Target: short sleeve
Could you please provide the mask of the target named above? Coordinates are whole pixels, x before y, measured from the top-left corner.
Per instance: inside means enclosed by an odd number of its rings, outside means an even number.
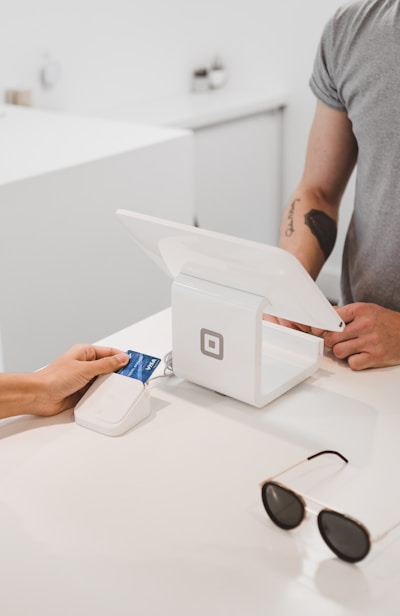
[[[345,110],[345,106],[340,98],[335,81],[334,70],[334,57],[332,41],[333,21],[333,17],[326,25],[321,38],[315,59],[313,71],[309,84],[312,91],[316,97],[328,106],[338,110]]]

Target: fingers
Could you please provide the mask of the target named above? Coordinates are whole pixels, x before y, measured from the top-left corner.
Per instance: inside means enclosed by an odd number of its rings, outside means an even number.
[[[263,320],[292,329],[293,329],[307,333],[311,333],[311,327],[297,323],[285,319],[279,318],[265,313],[261,316]]]
[[[354,320],[358,314],[364,310],[366,305],[360,303],[353,303],[349,304],[335,308],[338,314],[341,318],[344,323],[346,324]]]
[[[129,355],[122,352],[118,352],[117,354],[110,356],[103,357],[93,362],[95,366],[96,370],[98,374],[104,374],[110,372],[114,372],[127,364],[129,360]]]
[[[270,315],[266,313],[263,313],[262,318],[264,320],[272,323],[279,324],[279,320],[277,317]]]
[[[125,362],[121,365],[125,365],[129,359],[128,355],[119,349],[87,344],[76,344],[67,351],[64,355],[78,360],[85,361],[92,361],[115,356],[124,356]],[[120,357],[119,361],[122,361],[122,357]]]
[[[96,346],[91,347],[95,350],[96,355],[96,359],[98,359],[115,356],[116,357],[118,356],[121,361],[123,355],[125,360],[123,366],[129,360],[129,356],[125,353],[119,349],[108,347]]]
[[[374,365],[371,361],[370,353],[362,352],[360,353],[354,354],[348,357],[347,362],[351,369],[355,371],[360,371],[369,368],[374,367]]]
[[[101,374],[105,374],[115,372],[127,364],[129,360],[129,356],[120,350],[110,347],[97,346],[93,345],[78,344],[72,347],[54,363],[58,364],[72,361],[77,372],[86,380],[90,380]]]
[[[333,355],[339,359],[347,359],[348,364],[354,371],[400,364],[400,313],[374,304],[362,303],[355,303],[343,307],[337,310],[346,324],[345,329],[340,333],[330,332],[325,335],[325,344],[332,349]]]

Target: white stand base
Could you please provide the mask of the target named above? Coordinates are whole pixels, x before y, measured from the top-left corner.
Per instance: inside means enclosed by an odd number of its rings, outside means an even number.
[[[120,436],[148,417],[151,411],[148,389],[141,381],[116,373],[99,375],[75,407],[74,415],[76,423],[82,426],[109,436]]]
[[[173,360],[174,372],[178,376],[256,407],[262,407],[313,374],[320,364],[323,352],[323,339],[261,320],[263,312],[268,312],[265,298],[210,282],[181,273],[172,285],[172,312]]]

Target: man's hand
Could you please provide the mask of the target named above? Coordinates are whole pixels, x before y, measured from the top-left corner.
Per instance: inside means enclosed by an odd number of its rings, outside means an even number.
[[[262,315],[262,319],[269,322],[279,325],[305,333],[311,333],[317,336],[321,336],[324,332],[323,330],[316,329],[309,326],[279,318],[265,313]]]
[[[400,364],[400,313],[369,303],[355,303],[335,308],[346,325],[342,332],[325,332],[325,345],[332,349],[333,355],[339,359],[347,359],[349,366],[354,370],[390,366]]]

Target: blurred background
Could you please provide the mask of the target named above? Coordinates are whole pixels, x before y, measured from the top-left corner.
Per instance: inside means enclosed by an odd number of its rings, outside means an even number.
[[[3,0],[0,24],[0,102],[17,102],[36,110],[89,119],[102,118],[137,121],[144,109],[148,109],[147,123],[169,125],[162,115],[165,100],[170,111],[176,102],[176,113],[183,121],[168,122],[170,127],[192,129],[199,120],[199,113],[210,114],[210,108],[224,91],[218,111],[223,123],[233,118],[223,113],[244,104],[234,100],[238,93],[247,93],[247,107],[252,108],[251,97],[275,100],[268,112],[279,113],[279,124],[275,119],[257,152],[267,143],[269,150],[266,162],[259,160],[261,176],[268,166],[276,179],[270,198],[278,203],[271,220],[272,233],[262,240],[274,244],[279,217],[302,173],[308,133],[316,102],[308,86],[316,50],[325,22],[343,2],[339,0],[191,0],[19,0]],[[42,329],[28,341],[26,332],[17,338],[19,324],[12,328],[7,319],[22,321],[24,313],[14,316],[19,304],[32,305],[38,301],[38,314],[47,299],[43,289],[35,293],[35,286],[25,296],[17,297],[22,281],[13,287],[10,282],[16,262],[12,249],[16,245],[19,223],[15,216],[16,207],[40,207],[48,197],[29,182],[17,193],[11,191],[23,180],[23,173],[9,168],[18,165],[24,154],[31,160],[43,145],[42,140],[30,136],[25,128],[26,141],[14,127],[5,134],[6,118],[0,119],[0,229],[3,239],[0,315],[0,328],[9,348],[16,344],[19,349],[17,356],[5,362],[6,368],[31,367],[48,361],[68,344],[87,334],[89,341],[96,340],[164,305],[166,300],[133,310],[120,319],[111,317],[106,326],[94,328],[93,309],[83,290],[85,278],[80,287],[80,306],[87,306],[87,316],[68,308],[75,325],[67,335],[61,336],[66,329],[44,318]],[[122,195],[122,172],[97,171],[93,176],[119,183],[119,198],[114,207],[128,207],[148,200],[149,207],[143,211],[160,214],[156,201],[165,196],[164,216],[191,222],[194,217],[170,210],[168,205],[185,201],[191,210],[189,190],[178,190],[179,174],[189,153],[168,153],[168,161],[177,161],[168,176],[175,177],[175,185],[170,191],[161,184],[157,195],[147,194],[144,186]],[[318,282],[330,299],[338,302],[341,253],[344,233],[351,213],[353,188],[351,182],[345,196],[338,243]],[[210,69],[216,61],[225,69],[220,91],[194,92],[193,72]],[[69,195],[76,207],[76,225],[83,224],[78,215],[100,198],[85,194],[79,204],[79,189]],[[47,326],[47,337],[57,341],[41,353],[36,352],[24,365],[19,351],[42,343]],[[57,203],[78,178],[58,181],[52,177],[51,202]],[[194,175],[200,175],[200,155],[209,159],[216,146],[203,143],[198,135]],[[38,249],[38,242],[31,248],[26,237],[14,252],[19,255],[26,248],[25,265]],[[163,168],[155,159],[146,167],[141,167],[141,181],[156,177],[152,170]],[[59,137],[51,147],[55,160],[64,147],[63,138]],[[253,213],[248,218],[256,239],[261,223]],[[226,219],[227,197],[219,197],[222,218]],[[255,124],[247,134],[249,141],[257,139],[259,130]],[[213,130],[214,134],[232,150],[228,136]],[[182,115],[182,102],[186,110],[191,105],[191,125]],[[52,285],[66,268],[65,264],[52,273]],[[111,277],[119,275],[123,281],[125,274],[110,273],[109,293],[115,293]],[[147,295],[149,286],[143,283],[136,295]],[[212,165],[223,165],[225,154],[221,153]],[[95,128],[93,124],[89,136],[93,147]],[[149,112],[155,100],[159,102],[156,112]],[[92,273],[96,268],[93,261],[86,266]],[[49,304],[49,315],[60,309]],[[99,283],[91,276],[92,291]],[[250,167],[258,164],[246,155]],[[229,168],[226,177],[238,174]],[[212,209],[218,216],[218,207],[213,202]],[[256,209],[268,211],[254,201]],[[134,294],[124,302],[134,303]],[[126,117],[126,109],[137,110]],[[45,133],[56,132],[54,125]],[[37,216],[48,217],[45,210]],[[55,263],[62,258],[55,253]],[[185,169],[187,180],[191,170]],[[40,266],[31,266],[36,273]]]

